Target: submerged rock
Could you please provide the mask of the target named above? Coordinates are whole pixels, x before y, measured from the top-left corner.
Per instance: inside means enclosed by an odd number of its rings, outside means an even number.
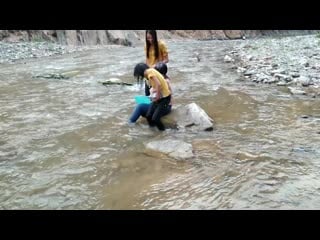
[[[165,139],[163,140],[153,141],[146,144],[146,149],[145,154],[157,157],[162,154],[163,154],[178,160],[190,159],[190,158],[194,157],[192,146],[192,145],[179,140]]]
[[[98,82],[103,84],[104,85],[126,85],[131,86],[134,84],[130,83],[124,82],[120,79],[118,78],[109,78],[111,79],[103,80],[98,81]]]
[[[69,79],[69,77],[59,73],[55,74],[57,73],[51,73],[49,74],[42,74],[34,76],[34,78],[39,78],[54,79]]]

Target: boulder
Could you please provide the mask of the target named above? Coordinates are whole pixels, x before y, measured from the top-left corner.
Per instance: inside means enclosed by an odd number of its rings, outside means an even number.
[[[189,159],[193,157],[194,157],[192,146],[191,144],[183,142],[183,141],[171,139],[162,139],[164,140],[159,140],[150,142],[146,144],[145,143],[146,150],[145,148],[145,153],[150,156],[159,157],[159,155],[166,155],[177,160],[182,160]]]
[[[200,131],[212,131],[213,129],[213,123],[214,123],[213,119],[208,116],[204,110],[195,103],[190,103],[190,104],[183,106],[173,110],[172,111],[169,115],[164,116],[162,119],[163,123],[168,127],[189,128]]]

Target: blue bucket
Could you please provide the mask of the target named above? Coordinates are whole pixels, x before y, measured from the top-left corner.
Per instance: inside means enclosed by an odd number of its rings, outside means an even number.
[[[137,104],[143,103],[148,104],[152,103],[151,102],[150,98],[147,96],[137,95],[139,96],[135,96],[135,100]]]

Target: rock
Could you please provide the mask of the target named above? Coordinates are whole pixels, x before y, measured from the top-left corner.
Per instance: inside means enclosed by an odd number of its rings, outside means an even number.
[[[254,70],[248,70],[243,73],[245,77],[246,76],[250,76],[256,74],[256,71]]]
[[[305,87],[311,85],[311,79],[308,77],[304,76],[300,76],[297,80],[297,82],[298,82],[303,86]]]
[[[192,146],[192,145],[179,140],[165,139],[166,140],[161,140],[149,142],[150,143],[145,144],[146,149],[145,152],[148,156],[149,155],[157,157],[159,156],[159,152],[161,154],[169,155],[168,156],[178,160],[182,160],[189,159],[193,157],[194,157]]]
[[[226,55],[224,58],[224,62],[229,63],[230,62],[234,62],[234,58],[233,60],[230,56]]]
[[[271,76],[272,75],[279,74],[286,74],[286,70],[282,69],[277,69],[270,71]]]
[[[259,81],[269,80],[270,78],[270,76],[263,73],[260,73],[256,74],[256,76],[257,81],[261,82]]]
[[[200,54],[197,52],[195,53],[197,61],[200,62],[201,61]]]
[[[300,90],[296,88],[292,87],[288,87],[288,88],[293,95],[306,95],[306,92],[302,90]]]
[[[79,74],[81,72],[77,70],[72,70],[74,71],[67,71],[62,73],[63,75],[70,78],[71,77],[73,77]]]
[[[299,73],[293,73],[290,75],[294,78],[296,78],[300,77],[300,74]]]
[[[80,40],[81,45],[96,45],[98,43],[97,36],[97,31],[95,30],[80,30],[78,36]]]
[[[277,82],[279,81],[275,78],[271,78],[269,79],[264,79],[263,82],[266,83],[270,84],[273,83]]]
[[[172,128],[176,129],[183,128],[189,128],[193,130],[200,131],[212,131],[213,129],[213,125],[214,121],[208,116],[204,110],[199,107],[196,103],[192,103],[185,106],[182,106],[176,109],[173,109],[170,114],[169,114],[165,116],[161,119],[164,125],[168,128]]]
[[[139,40],[138,36],[131,30],[107,30],[107,35],[111,43],[112,42],[114,44],[119,44],[123,45],[128,46],[136,45]]]
[[[246,58],[249,62],[250,61],[254,60],[254,57],[251,55],[247,55]]]
[[[290,76],[288,75],[277,73],[273,76],[278,80],[280,81],[284,81],[288,82],[292,80]]]
[[[277,86],[286,86],[288,84],[286,82],[282,81],[280,82],[279,83],[278,81]]]
[[[241,39],[243,34],[242,35],[242,31],[240,30],[224,30],[224,34],[230,39]]]
[[[61,34],[62,36],[61,35],[61,40],[59,41],[65,41],[66,43],[67,44],[72,46],[73,45],[78,45],[78,41],[77,32],[76,30],[66,30],[65,33],[65,35]]]
[[[111,78],[107,80],[99,80],[98,82],[103,84],[104,85],[126,85],[130,86],[134,84],[132,83],[123,82],[121,79],[117,78]]]
[[[179,117],[177,122],[179,126],[182,126],[188,128],[188,127],[192,127],[200,130],[211,131],[213,130],[213,119],[210,118],[203,109],[199,107],[196,103],[191,103],[187,105],[178,109],[178,115]]]
[[[246,70],[246,68],[241,67],[237,67],[237,72],[242,73],[244,73]]]
[[[69,77],[65,76],[62,74],[50,73],[52,74],[45,74],[34,76],[34,78],[39,78],[54,79],[69,79]]]

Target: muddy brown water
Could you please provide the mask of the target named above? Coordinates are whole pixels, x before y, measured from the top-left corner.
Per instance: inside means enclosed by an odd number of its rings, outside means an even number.
[[[23,60],[15,64],[0,64],[0,189],[0,209],[318,209],[320,205],[320,147],[320,106],[319,99],[291,95],[286,88],[240,81],[237,73],[231,70],[231,66],[223,62],[223,57],[237,41],[168,41],[170,53],[169,73],[174,91],[175,108],[193,102],[202,107],[215,121],[215,129],[211,132],[199,132],[169,129],[163,133],[150,129],[144,121],[139,121],[135,127],[129,127],[126,122],[135,105],[133,96],[144,93],[140,86],[103,86],[99,81],[116,77],[124,81],[135,83],[132,74],[134,65],[144,59],[143,46],[93,50],[39,59]],[[183,162],[163,156],[153,157],[144,154],[144,143],[165,138],[179,139],[193,145],[195,157]],[[56,79],[34,78],[33,76],[48,73],[59,73],[67,75],[70,79]],[[196,53],[200,56],[201,61],[197,62]]]

